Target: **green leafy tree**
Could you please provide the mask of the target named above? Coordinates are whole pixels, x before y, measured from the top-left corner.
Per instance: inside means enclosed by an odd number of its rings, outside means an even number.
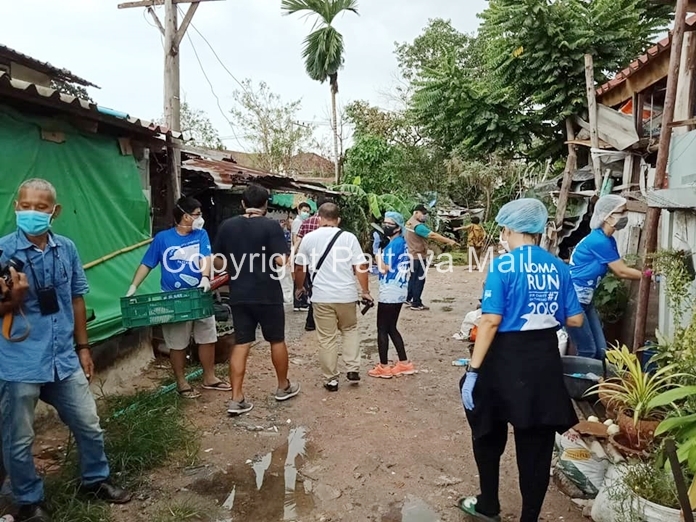
[[[656,34],[665,29],[669,21],[669,7],[652,5],[643,0],[491,0],[482,15],[481,37],[486,41],[486,61],[488,70],[493,72],[501,84],[511,89],[520,105],[536,107],[536,114],[529,115],[540,120],[549,119],[558,121],[578,112],[586,103],[585,92],[584,55],[588,53],[593,55],[596,81],[603,82],[611,72],[618,70],[648,47]]]
[[[307,74],[313,80],[323,83],[328,80],[330,85],[331,94],[332,118],[336,172],[336,181],[339,181],[339,145],[336,97],[338,90],[338,72],[343,67],[345,50],[343,36],[332,25],[339,14],[346,12],[358,13],[357,0],[281,0],[281,10],[288,15],[303,13],[316,19],[315,28],[305,39],[302,53]]]
[[[50,84],[50,88],[54,89],[64,94],[72,96],[94,103],[92,99],[89,95],[86,88],[84,86],[63,81],[59,80],[51,80]]]
[[[181,129],[190,140],[189,143],[197,147],[201,147],[211,149],[223,150],[224,146],[219,133],[208,116],[204,111],[191,107],[185,100],[181,105],[180,109],[181,113],[180,119],[181,123]]]
[[[243,130],[246,138],[251,144],[255,167],[269,172],[280,173],[287,173],[292,165],[292,159],[299,153],[311,146],[314,127],[310,125],[297,125],[302,100],[286,102],[277,94],[271,91],[266,82],[260,82],[255,87],[248,78],[242,82],[243,87],[234,92],[232,96],[237,105],[230,111],[236,122]]]

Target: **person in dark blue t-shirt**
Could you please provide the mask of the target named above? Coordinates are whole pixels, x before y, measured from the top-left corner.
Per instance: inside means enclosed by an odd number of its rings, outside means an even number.
[[[578,420],[564,383],[557,331],[562,326],[582,326],[582,310],[574,291],[568,267],[559,259],[537,246],[539,237],[544,231],[549,214],[543,204],[535,199],[520,199],[504,205],[495,219],[502,228],[501,245],[509,252],[492,261],[485,285],[477,336],[469,368],[459,384],[467,418],[472,431],[474,456],[478,467],[481,491],[480,495],[461,499],[458,506],[473,518],[488,521],[500,520],[500,506],[498,493],[500,460],[506,446],[509,422],[514,427],[520,487],[523,499],[521,522],[537,522],[548,486],[550,468],[556,431],[563,432],[576,424]]]
[[[569,262],[572,279],[578,299],[583,307],[585,317],[582,327],[567,329],[579,356],[603,360],[607,343],[603,332],[602,323],[598,313],[592,302],[595,290],[609,269],[618,277],[623,279],[640,280],[643,275],[650,277],[651,271],[644,272],[628,267],[619,254],[616,241],[612,234],[626,227],[628,220],[626,213],[627,199],[616,195],[605,195],[597,201],[590,224],[592,232],[575,247]]]
[[[153,268],[161,264],[161,288],[163,292],[168,292],[199,287],[209,292],[212,263],[212,247],[207,233],[203,228],[204,223],[200,202],[193,198],[183,197],[177,201],[173,212],[176,226],[157,234],[147,250],[128,290],[127,297],[134,295],[137,289]],[[185,376],[186,353],[192,333],[195,342],[199,345],[199,357],[203,370],[203,389],[231,392],[231,386],[216,377],[214,365],[217,336],[215,317],[211,316],[200,320],[161,325],[180,396],[191,399],[199,396],[187,382]]]

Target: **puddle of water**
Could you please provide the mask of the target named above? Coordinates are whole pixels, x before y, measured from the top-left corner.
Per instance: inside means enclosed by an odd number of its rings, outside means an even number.
[[[306,428],[298,427],[290,430],[287,442],[272,452],[254,459],[249,465],[231,469],[226,474],[220,473],[210,478],[197,480],[188,488],[200,494],[215,497],[225,510],[225,519],[235,521],[249,521],[290,522],[308,514],[313,506],[313,500],[303,487],[297,487],[298,470],[306,459],[307,450],[306,435]]]
[[[390,506],[390,511],[383,515],[380,522],[440,522],[440,517],[429,505],[422,500],[409,494],[403,503],[395,503]]]

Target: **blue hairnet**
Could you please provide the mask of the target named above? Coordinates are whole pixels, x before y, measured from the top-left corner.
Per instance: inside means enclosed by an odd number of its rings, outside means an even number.
[[[394,221],[399,227],[403,229],[405,225],[405,221],[403,216],[399,212],[389,211],[385,213],[385,219],[390,219]]]
[[[502,207],[496,217],[496,221],[499,225],[518,233],[541,234],[545,231],[546,224],[548,219],[548,213],[546,208],[542,202],[536,199],[528,198],[524,198],[509,202]]]
[[[620,208],[627,204],[627,200],[621,196],[615,195],[604,195],[596,202],[590,224],[590,228],[594,230],[600,228],[605,221],[609,216]]]

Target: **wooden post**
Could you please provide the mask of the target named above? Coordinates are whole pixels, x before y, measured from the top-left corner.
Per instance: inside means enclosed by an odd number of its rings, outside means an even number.
[[[566,119],[566,131],[568,143],[568,155],[561,185],[555,219],[555,236],[549,245],[549,250],[554,254],[560,243],[559,234],[562,229],[573,175],[577,169],[577,154],[575,145],[571,143],[575,138],[575,133],[571,117]]]
[[[670,125],[674,120],[675,103],[680,73],[680,66],[684,36],[688,0],[677,0],[675,19],[675,25],[672,36],[669,69],[663,114],[662,128],[659,145],[654,184],[654,190],[663,189],[665,185],[672,132]],[[634,334],[634,351],[642,347],[644,343],[650,292],[650,279],[642,278],[640,284],[636,314],[636,322]],[[651,264],[650,255],[657,250],[657,234],[661,209],[650,206],[647,212],[644,228],[645,234],[644,257],[647,267]]]
[[[684,522],[694,522],[693,514],[684,477],[678,457],[675,443],[673,439],[669,438],[665,440],[665,448],[671,468],[677,491],[677,495],[681,508],[681,512]]]
[[[696,90],[696,48],[696,33],[689,31],[684,34],[683,50],[680,63],[680,78],[677,87],[677,92],[675,102],[674,120],[677,121],[689,120],[693,118],[694,102],[694,97]],[[693,126],[681,126],[674,128],[674,134],[681,134],[689,132]]]
[[[164,115],[165,123],[170,132],[181,132],[180,111],[180,60],[179,47],[182,40],[200,3],[213,0],[137,0],[118,5],[118,9],[145,7],[155,21],[156,25],[164,37],[165,58],[164,63]],[[168,169],[170,178],[168,192],[174,203],[181,195],[181,152],[179,148],[171,146],[171,140],[167,141]],[[178,26],[178,11],[177,4],[190,4],[180,28]],[[163,25],[152,8],[158,5],[165,5],[165,21]]]
[[[592,54],[585,54],[585,66],[586,88],[587,95],[590,130],[591,144],[593,150],[599,149],[598,120],[596,97],[596,91],[594,79],[594,70]],[[595,156],[591,150],[592,165],[595,182],[595,188],[598,196],[601,190],[602,180],[601,162],[600,158]]]

